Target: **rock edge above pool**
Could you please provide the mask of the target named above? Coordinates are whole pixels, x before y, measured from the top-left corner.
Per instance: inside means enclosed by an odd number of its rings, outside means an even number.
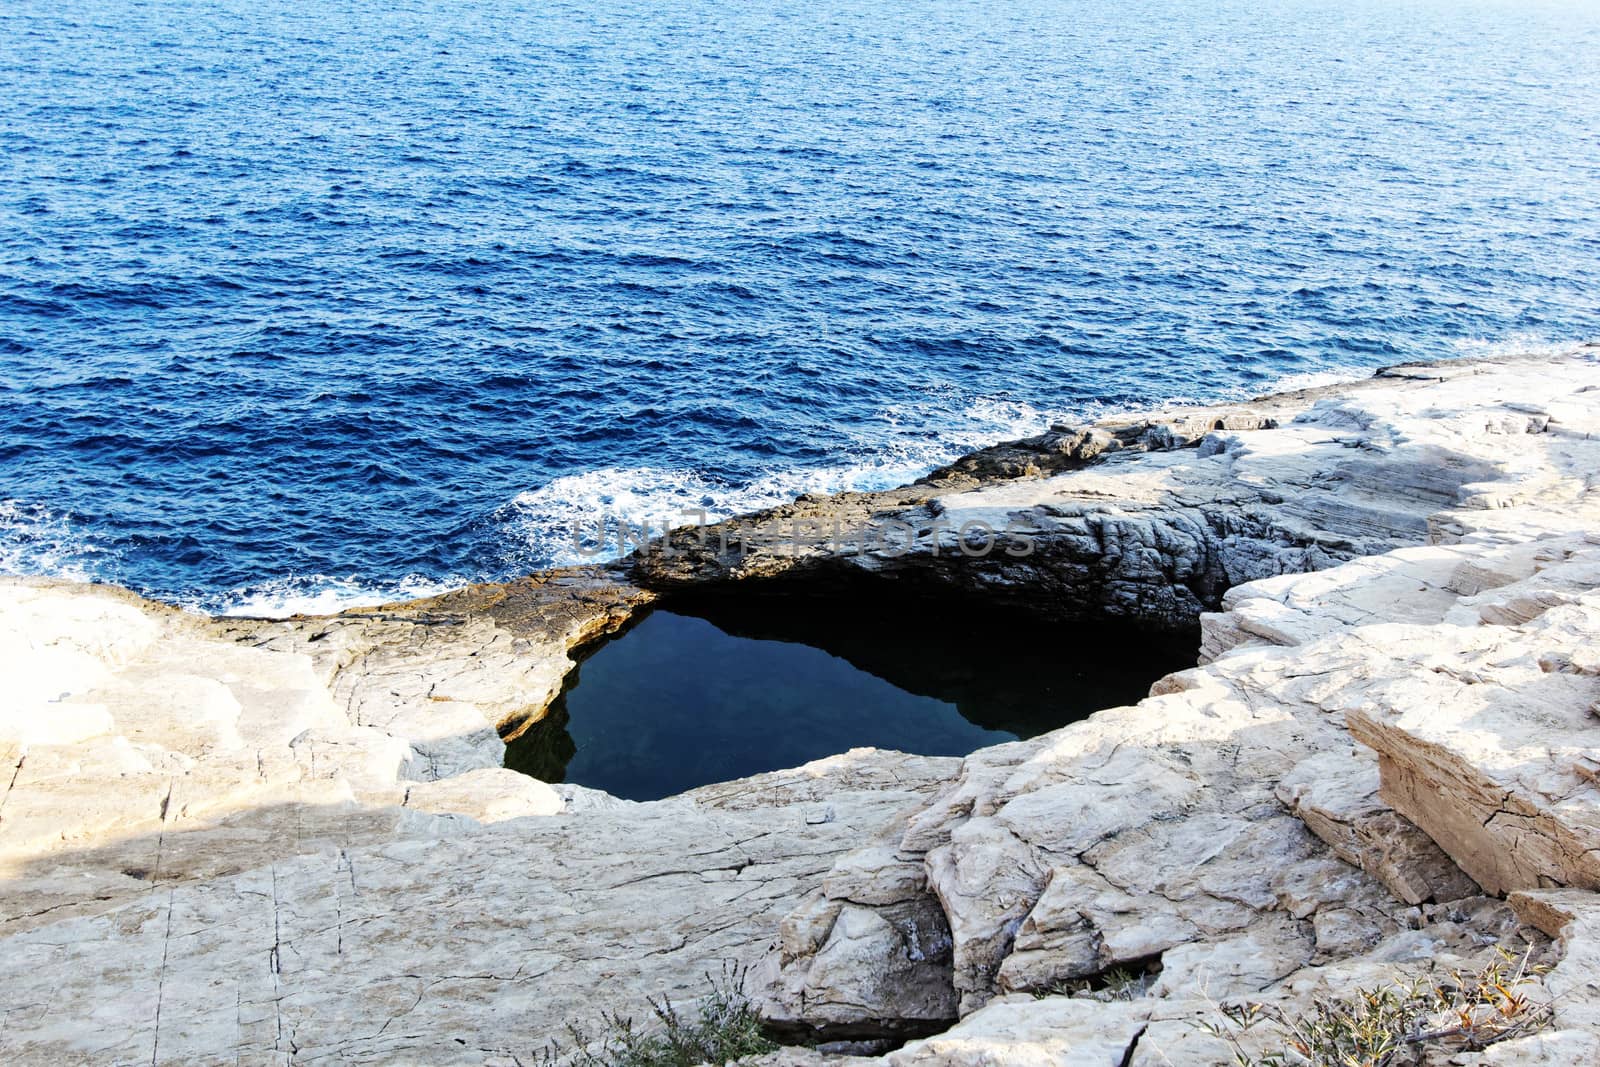
[[[1600,348],[1565,353],[1393,368],[1368,381],[1230,405],[1120,418],[985,450],[900,491],[807,499],[736,523],[727,539],[687,540],[614,566],[559,571],[403,604],[283,621],[198,618],[112,588],[34,579],[0,580],[0,649],[11,691],[0,721],[8,784],[0,804],[0,987],[8,1010],[0,1046],[8,1062],[527,1062],[548,1038],[609,1008],[642,1016],[647,995],[693,996],[725,959],[752,965],[751,992],[770,1021],[817,1038],[916,1038],[881,1062],[1152,1065],[1229,1062],[1229,1050],[1191,1024],[1229,996],[1294,1006],[1431,964],[1473,966],[1497,944],[1524,945],[1553,964],[1533,995],[1555,1002],[1556,1027],[1449,1063],[1572,1065],[1600,1057],[1600,373]],[[1116,618],[1165,629],[1201,626],[1201,665],[1160,680],[1148,699],[1039,737],[949,760],[864,750],[643,805],[535,781],[500,768],[501,737],[542,715],[580,651],[661,596],[770,587],[849,597],[887,575],[941,595],[978,596],[1056,618]],[[910,528],[902,543],[866,553],[739,543],[752,522],[795,521]],[[960,553],[958,528],[975,520],[1032,531],[1030,555]],[[1108,1003],[1064,992],[1119,967],[1155,968],[1146,994]],[[813,1062],[819,1053],[791,1049],[772,1062]]]

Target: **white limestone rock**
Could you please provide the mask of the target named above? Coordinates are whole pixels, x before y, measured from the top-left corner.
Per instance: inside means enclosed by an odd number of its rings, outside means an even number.
[[[882,1060],[889,1067],[989,1067],[997,1063],[1013,1067],[1116,1067],[1125,1062],[1149,1024],[1150,1008],[1141,1002],[1111,1004],[1060,997],[1041,999],[1020,997],[993,1002],[943,1034],[912,1043]]]
[[[1345,749],[1317,753],[1298,763],[1279,783],[1275,791],[1278,798],[1341,858],[1378,878],[1399,900],[1409,904],[1454,900],[1481,892],[1480,887],[1461,871],[1433,840],[1380,799],[1378,764],[1370,752]]]
[[[0,705],[0,753],[10,771],[0,811],[0,916],[18,928],[53,917],[97,911],[166,881],[226,876],[289,856],[408,837],[459,834],[485,821],[563,810],[562,800],[547,786],[498,767],[504,751],[495,729],[505,695],[481,682],[492,648],[520,643],[515,654],[557,680],[571,664],[572,643],[614,624],[618,607],[649,599],[606,580],[536,585],[523,594],[522,637],[487,615],[459,628],[439,604],[428,602],[337,620],[209,620],[105,586],[0,577],[0,661],[18,698]],[[406,634],[425,649],[436,674],[349,676],[350,657],[368,641],[403,661]],[[475,610],[502,607],[511,595],[462,592]],[[391,713],[379,723],[364,719],[380,686]],[[445,748],[458,754],[449,767],[466,774],[439,779]],[[439,699],[439,678],[454,679],[451,698]],[[462,702],[463,693],[487,701],[483,707]],[[524,682],[509,683],[519,700]]]
[[[558,814],[564,810],[565,800],[549,785],[505,768],[482,768],[449,778],[413,784],[406,789],[404,806],[427,812],[461,814],[482,823],[496,822],[515,817]]]
[[[1429,966],[1480,961],[1495,943],[1557,943],[1558,961],[1539,986],[1557,1004],[1557,1026],[1460,1062],[1531,1065],[1590,1055],[1600,1023],[1593,917],[1596,735],[1600,498],[1600,362],[1583,354],[1399,370],[1368,383],[1234,408],[1135,418],[978,454],[916,488],[805,501],[779,513],[916,519],[915,551],[835,560],[803,555],[818,582],[834,567],[903,571],[1062,615],[1204,625],[1206,665],[1162,679],[1147,699],[1037,738],[946,760],[862,751],[645,805],[515,780],[499,768],[498,736],[540,715],[581,645],[619,626],[653,595],[601,572],[566,572],[324,619],[203,621],[108,589],[0,581],[0,655],[21,680],[19,703],[0,712],[0,752],[12,772],[0,815],[0,991],[8,1010],[0,1051],[6,1062],[527,1062],[548,1039],[609,1009],[646,1018],[648,995],[691,1000],[722,965],[756,963],[751,990],[772,1019],[817,1033],[909,1033],[959,1020],[876,1063],[1225,1064],[1229,1050],[1194,1027],[1213,996],[1244,997],[1303,1012],[1317,998]],[[962,562],[930,522],[1032,522],[1040,556]],[[762,549],[740,563],[690,554],[638,574],[661,585],[777,575],[797,562]],[[1120,967],[1153,977],[1123,1000],[1107,993]]]

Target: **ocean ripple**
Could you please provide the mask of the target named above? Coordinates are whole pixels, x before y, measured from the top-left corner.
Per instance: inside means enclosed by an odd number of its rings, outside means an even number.
[[[930,0],[911,10],[831,0],[763,4],[358,0],[313,14],[284,1],[11,0],[0,19],[0,571],[111,579],[179,603],[260,613],[366,602],[573,560],[573,533],[605,508],[656,518],[688,502],[719,515],[818,490],[877,487],[914,477],[971,447],[1121,405],[1230,397],[1409,359],[1587,340],[1600,333],[1600,7],[1512,1],[1261,5],[1244,0],[985,4]]]

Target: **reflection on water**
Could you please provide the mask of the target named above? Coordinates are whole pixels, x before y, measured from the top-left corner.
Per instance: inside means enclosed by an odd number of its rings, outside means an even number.
[[[1193,641],[1127,633],[1103,626],[1055,625],[996,613],[878,601],[867,604],[747,597],[734,601],[674,602],[598,648],[582,665],[546,716],[507,744],[506,766],[545,780],[574,782],[632,799],[655,799],[701,785],[796,765],[860,745],[936,755],[962,755],[983,746],[1040,734],[1105,707],[1138,701],[1157,677],[1193,664]]]

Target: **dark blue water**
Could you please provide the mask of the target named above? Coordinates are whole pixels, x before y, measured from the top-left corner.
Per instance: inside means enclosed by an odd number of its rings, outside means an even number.
[[[560,706],[507,747],[506,764],[546,781],[568,781],[634,800],[655,800],[701,785],[798,765],[863,745],[930,755],[965,755],[977,748],[1016,739],[1017,734],[968,722],[953,702],[907,691],[818,648],[774,640],[757,640],[731,635],[705,620],[658,611],[585,662]]]
[[[1194,664],[1194,639],[1145,634],[1020,618],[979,605],[901,600],[886,596],[810,602],[792,596],[675,603],[695,614],[658,610],[588,653],[544,716],[507,740],[505,765],[548,782],[573,782],[635,800],[655,799],[706,784],[794,766],[863,745],[930,755],[964,755],[980,747],[1044,733],[1103,709],[1143,699],[1154,679]]]
[[[808,489],[894,483],[978,444],[1101,407],[1261,391],[1287,375],[1360,371],[1384,362],[1600,336],[1600,6],[1591,3],[1193,0],[867,3],[863,0],[546,3],[7,0],[0,26],[0,566],[102,577],[190,603],[261,608],[323,593],[323,603],[523,570],[564,558],[570,525],[598,508],[656,513],[699,502],[724,512]]]

